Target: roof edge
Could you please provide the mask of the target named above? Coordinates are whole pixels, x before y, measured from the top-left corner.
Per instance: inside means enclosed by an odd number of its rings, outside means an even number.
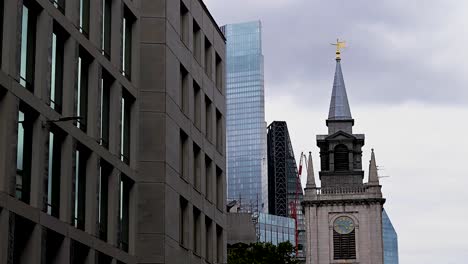
[[[204,10],[207,14],[208,16],[215,25],[218,32],[221,36],[225,43],[227,39],[224,34],[221,30],[218,24],[214,18],[206,5],[203,0],[198,0]]]

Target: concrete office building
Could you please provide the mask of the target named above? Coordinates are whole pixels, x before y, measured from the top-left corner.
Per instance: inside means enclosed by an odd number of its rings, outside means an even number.
[[[226,263],[225,204],[224,87],[225,38],[201,0],[53,0],[2,0],[0,7],[0,263],[201,263]]]
[[[264,77],[261,32],[261,25],[260,21],[226,25],[222,27],[227,39],[227,75],[226,79],[227,85],[226,95],[227,105],[227,159],[228,199],[240,201],[242,210],[254,212],[268,212],[268,203],[266,151],[266,133],[264,91]]]
[[[399,264],[398,241],[398,237],[393,225],[385,209],[384,208],[382,215],[383,235],[384,257],[384,264]]]

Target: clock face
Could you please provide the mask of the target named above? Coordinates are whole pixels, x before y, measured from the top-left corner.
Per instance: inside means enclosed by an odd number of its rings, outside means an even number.
[[[337,233],[342,234],[348,234],[350,233],[354,230],[355,226],[354,225],[354,221],[350,218],[345,216],[341,216],[336,219],[334,223],[334,229]]]

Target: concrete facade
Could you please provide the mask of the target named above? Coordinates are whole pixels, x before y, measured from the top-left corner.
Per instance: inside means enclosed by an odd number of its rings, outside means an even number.
[[[257,240],[256,228],[253,221],[251,213],[227,213],[227,238],[228,236],[227,243],[229,245],[233,245],[237,243],[243,243],[248,244],[255,243],[259,240]]]
[[[203,2],[198,0],[3,0],[0,7],[0,263],[226,263],[225,172],[225,101],[224,97],[225,39]]]
[[[317,135],[317,144],[320,148],[321,168],[319,175],[321,186],[317,187],[314,175],[313,168],[309,170],[303,205],[305,210],[307,240],[306,259],[307,264],[353,263],[368,264],[383,264],[382,211],[385,200],[382,195],[378,177],[374,151],[369,166],[369,179],[367,183],[363,183],[364,173],[361,160],[362,156],[361,148],[364,144],[364,135],[352,133],[354,122],[351,115],[338,56],[329,117],[327,123],[329,135]],[[312,168],[312,161],[309,156],[309,168]],[[346,108],[346,111],[336,110]]]

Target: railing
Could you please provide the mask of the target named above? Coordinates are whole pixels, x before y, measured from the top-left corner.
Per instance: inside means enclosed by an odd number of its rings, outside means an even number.
[[[346,194],[365,193],[366,191],[366,187],[362,186],[352,186],[350,187],[332,187],[318,188],[316,189],[317,195],[336,194]]]

